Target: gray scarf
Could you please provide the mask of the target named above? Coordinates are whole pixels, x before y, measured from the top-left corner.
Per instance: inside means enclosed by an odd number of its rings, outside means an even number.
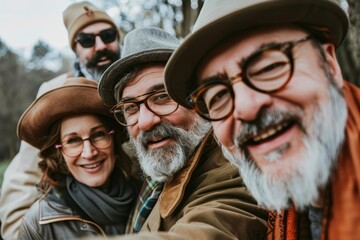
[[[85,185],[77,181],[71,176],[66,176],[66,188],[70,198],[70,202],[73,201],[70,205],[76,204],[75,209],[81,210],[79,214],[85,213],[85,215],[98,224],[102,226],[117,225],[126,225],[130,210],[134,202],[136,195],[135,187],[133,183],[125,179],[121,172],[114,170],[110,178],[110,183],[105,187],[96,188]]]

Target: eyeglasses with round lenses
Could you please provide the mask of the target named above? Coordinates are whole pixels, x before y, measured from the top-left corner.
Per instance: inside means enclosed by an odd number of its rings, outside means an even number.
[[[111,28],[112,29],[106,29],[101,31],[97,34],[89,33],[79,33],[76,38],[75,41],[80,43],[81,46],[85,48],[90,48],[94,46],[96,42],[96,36],[99,36],[103,43],[107,44],[111,43],[115,41],[117,36],[117,32],[116,30]]]
[[[114,130],[108,131],[105,129],[99,129],[95,131],[87,138],[81,138],[80,136],[74,135],[67,136],[65,139],[63,139],[61,144],[59,144],[55,145],[55,148],[60,149],[64,155],[68,156],[69,157],[74,157],[78,156],[82,153],[84,144],[84,140],[85,141],[89,140],[92,146],[100,150],[108,148],[111,145],[112,141],[112,136],[115,132]]]
[[[273,93],[281,90],[287,85],[291,78],[294,70],[294,61],[292,53],[292,49],[300,43],[311,39],[311,36],[306,36],[298,40],[281,43],[277,43],[258,50],[245,59],[241,65],[242,72],[226,80],[220,76],[210,79],[189,95],[187,102],[195,109],[197,113],[205,119],[212,121],[217,121],[222,120],[230,116],[234,109],[234,94],[232,84],[241,81],[250,88],[263,93]]]
[[[126,126],[130,126],[134,125],[138,122],[138,118],[141,104],[144,103],[147,109],[153,113],[159,116],[165,116],[171,114],[177,110],[179,106],[179,104],[173,101],[165,90],[155,90],[148,93],[129,99],[120,102],[116,105],[110,110],[114,115],[116,119],[121,125]],[[140,97],[146,97],[142,100],[140,100],[134,101]]]

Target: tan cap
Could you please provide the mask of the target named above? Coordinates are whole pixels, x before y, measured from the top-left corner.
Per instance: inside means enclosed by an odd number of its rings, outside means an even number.
[[[75,43],[74,40],[75,37],[78,32],[85,27],[96,22],[106,22],[112,25],[118,32],[118,37],[120,37],[120,32],[117,26],[109,15],[104,11],[90,3],[85,1],[82,2],[74,3],[70,5],[64,10],[63,14],[63,18],[64,24],[68,32],[69,42],[69,46],[74,50]]]

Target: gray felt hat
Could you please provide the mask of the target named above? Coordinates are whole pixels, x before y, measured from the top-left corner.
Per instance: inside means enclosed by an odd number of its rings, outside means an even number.
[[[185,100],[196,85],[196,69],[198,64],[206,54],[218,44],[230,36],[255,27],[278,24],[297,24],[305,27],[313,33],[321,34],[336,46],[339,46],[344,39],[347,33],[349,24],[348,16],[336,0],[206,0],[195,24],[192,33],[187,36],[168,61],[165,71],[165,82],[166,88],[169,94],[175,101],[184,106],[190,108],[189,103]]]
[[[159,28],[151,27],[143,28],[136,29],[125,35],[124,42],[124,46],[122,50],[121,58],[112,64],[102,75],[99,84],[99,93],[106,105],[112,106],[116,104],[116,100],[114,96],[114,86],[123,78],[130,68],[137,65],[146,63],[167,62],[173,52],[178,46],[180,42],[176,37]]]

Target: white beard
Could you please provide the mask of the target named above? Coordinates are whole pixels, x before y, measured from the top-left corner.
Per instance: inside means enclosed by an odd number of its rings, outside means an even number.
[[[173,132],[172,137],[176,142],[174,145],[163,147],[152,150],[148,150],[142,143],[143,134],[140,132],[136,140],[132,139],[134,145],[139,159],[140,166],[145,174],[153,180],[164,182],[185,166],[197,145],[209,130],[212,124],[206,122],[199,117],[196,116],[194,121],[188,130],[172,125],[169,123],[160,123],[159,130],[161,131],[162,125],[167,125],[171,130]]]
[[[299,209],[303,209],[319,197],[319,188],[324,187],[328,181],[331,173],[336,163],[339,151],[345,136],[345,125],[347,117],[347,109],[345,100],[333,84],[329,83],[329,101],[315,106],[315,111],[313,115],[311,127],[304,134],[303,141],[305,149],[295,160],[293,165],[286,170],[287,173],[280,178],[276,178],[267,172],[263,172],[255,165],[254,160],[238,147],[236,153],[232,153],[223,147],[223,152],[226,158],[239,169],[245,183],[252,194],[259,204],[271,210],[279,211],[293,204]],[[272,152],[268,157],[269,162],[275,163],[282,155],[282,150]],[[234,138],[235,146],[239,146],[239,142]]]

